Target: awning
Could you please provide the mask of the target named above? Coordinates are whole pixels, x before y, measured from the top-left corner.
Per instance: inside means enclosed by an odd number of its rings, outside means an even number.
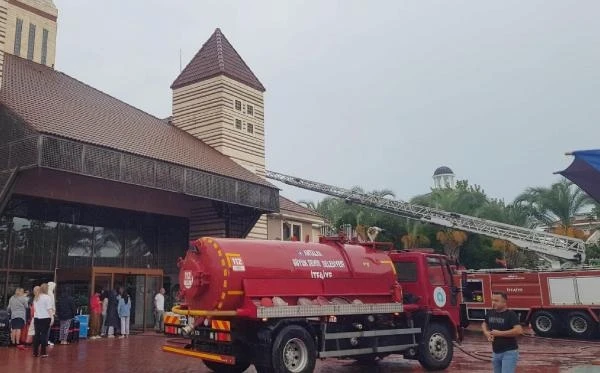
[[[574,160],[568,168],[558,173],[570,180],[590,195],[595,200],[600,203],[600,149],[595,150],[589,150],[577,151],[567,154],[574,156]]]

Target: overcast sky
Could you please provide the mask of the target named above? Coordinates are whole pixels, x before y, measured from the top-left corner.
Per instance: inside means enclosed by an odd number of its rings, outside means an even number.
[[[344,187],[360,185],[369,190],[391,188],[402,200],[429,191],[433,170],[442,164],[451,167],[459,178],[481,185],[490,195],[511,200],[526,187],[548,185],[558,178],[551,173],[565,168],[571,160],[563,154],[572,150],[600,148],[600,1],[338,1],[254,1],[54,0],[60,12],[56,68],[99,89],[161,118],[171,115],[171,91],[169,87],[178,74],[180,48],[184,67],[218,26],[265,86],[267,168]],[[295,199],[316,199],[320,196],[285,186],[282,194]]]

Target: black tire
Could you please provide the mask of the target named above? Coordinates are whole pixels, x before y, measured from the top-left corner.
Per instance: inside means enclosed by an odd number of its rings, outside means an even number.
[[[541,337],[553,337],[557,336],[560,330],[559,320],[556,315],[551,312],[547,311],[536,311],[531,318],[531,326],[535,333],[537,335]]]
[[[448,328],[442,324],[433,322],[427,328],[423,333],[421,342],[419,346],[418,359],[422,367],[428,371],[436,371],[446,369],[451,363],[453,356],[453,342]]]
[[[567,331],[569,336],[580,339],[591,339],[597,331],[597,327],[596,323],[587,313],[579,311],[575,311],[568,314],[567,319]]]
[[[211,370],[216,373],[242,373],[246,371],[249,367],[251,363],[238,362],[234,365],[223,364],[211,361],[203,360],[203,363]]]
[[[273,373],[311,373],[314,371],[316,362],[316,348],[314,340],[308,331],[303,327],[296,325],[290,325],[283,328],[278,334],[274,341],[271,355],[272,367],[263,367],[261,371],[271,368]]]

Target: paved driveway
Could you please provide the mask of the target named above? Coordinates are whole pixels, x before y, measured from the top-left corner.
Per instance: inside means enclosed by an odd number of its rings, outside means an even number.
[[[93,341],[82,341],[76,344],[51,348],[49,359],[33,358],[30,350],[20,351],[14,348],[0,348],[0,371],[11,373],[51,373],[55,372],[78,373],[98,373],[102,372],[121,373],[129,372],[166,373],[170,372],[185,373],[198,373],[209,372],[200,361],[193,358],[183,358],[160,351],[160,347],[167,339],[157,334],[134,335],[127,339],[104,339]],[[562,372],[583,373],[600,372],[600,366],[591,365],[592,360],[600,358],[600,342],[586,342],[538,339],[525,337],[521,341],[521,355],[520,372],[541,372],[545,373]],[[456,349],[454,361],[448,371],[453,372],[490,373],[490,365],[488,361],[490,354],[490,345],[477,333],[469,333],[462,347],[467,353]],[[404,360],[398,356],[391,356],[374,367],[362,367],[345,360],[330,360],[319,362],[317,372],[324,373],[361,373],[382,372],[389,373],[412,372],[423,372],[418,363]],[[256,372],[252,367],[248,372]]]

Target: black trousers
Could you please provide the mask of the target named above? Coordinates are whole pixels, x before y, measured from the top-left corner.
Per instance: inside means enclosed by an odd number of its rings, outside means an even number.
[[[42,319],[34,318],[34,326],[35,334],[33,340],[33,354],[38,355],[39,348],[41,344],[41,354],[46,356],[47,352],[48,340],[51,318],[46,318]]]

